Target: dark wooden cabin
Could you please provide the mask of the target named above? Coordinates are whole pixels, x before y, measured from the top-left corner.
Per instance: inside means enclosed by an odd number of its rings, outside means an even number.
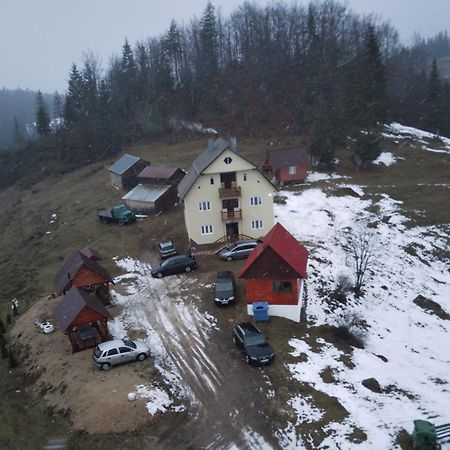
[[[122,157],[109,167],[111,178],[111,185],[118,187],[118,188],[127,190],[135,187],[138,183],[138,175],[145,167],[150,165],[150,163],[134,155],[124,154]]]
[[[73,286],[63,298],[54,311],[55,319],[57,320],[60,330],[67,335],[71,344],[72,353],[94,347],[100,343],[110,339],[107,326],[107,321],[110,316],[102,302],[96,297],[89,294],[82,289]]]
[[[279,316],[300,322],[301,303],[303,291],[303,281],[307,275],[308,252],[281,224],[277,223],[257,246],[250,255],[238,276],[246,280],[247,311],[252,315],[252,305],[256,302],[269,302],[269,315]]]
[[[305,182],[307,175],[309,157],[306,151],[303,147],[297,146],[288,148],[268,150],[265,162],[263,166],[263,171],[272,173],[276,180],[280,183],[301,182],[301,183]]]
[[[186,174],[182,169],[174,167],[156,166],[150,165],[152,166],[148,166],[141,171],[138,176],[139,183],[146,185],[165,185],[178,186],[179,183]]]
[[[54,284],[57,295],[64,294],[73,286],[83,289],[90,292],[94,292],[105,304],[109,304],[111,300],[109,288],[109,284],[113,283],[113,279],[106,270],[96,261],[94,257],[89,257],[85,254],[79,251],[74,251],[65,262],[54,278]]]

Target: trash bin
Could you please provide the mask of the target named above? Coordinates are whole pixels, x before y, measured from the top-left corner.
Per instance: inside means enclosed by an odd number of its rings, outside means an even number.
[[[269,312],[268,314],[269,307],[268,302],[257,302],[252,304],[252,309],[255,319],[256,322],[267,322],[269,317]]]

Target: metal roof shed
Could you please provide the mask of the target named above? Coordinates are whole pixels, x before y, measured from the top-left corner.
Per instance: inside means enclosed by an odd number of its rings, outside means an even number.
[[[150,164],[148,162],[136,156],[128,154],[124,154],[122,157],[109,167],[109,169],[111,176],[111,184],[122,189],[130,189],[137,185],[137,175]]]
[[[149,213],[157,213],[169,209],[177,200],[176,186],[164,185],[145,185],[139,184],[124,196],[122,198],[128,208],[136,212]]]

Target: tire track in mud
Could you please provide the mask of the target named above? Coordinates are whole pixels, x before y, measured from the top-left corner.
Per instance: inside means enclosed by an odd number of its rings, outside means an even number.
[[[188,448],[215,450],[264,450],[280,448],[267,425],[268,419],[260,411],[253,398],[260,395],[261,373],[248,368],[241,359],[238,351],[231,345],[231,340],[225,339],[222,332],[211,329],[211,325],[195,305],[195,292],[198,288],[198,281],[184,275],[155,280],[150,277],[147,265],[137,264],[135,270],[139,275],[134,286],[137,288],[129,305],[130,312],[140,326],[151,330],[164,349],[158,357],[161,372],[172,386],[181,393],[189,403],[188,418],[170,437],[167,442],[161,442],[161,448],[177,449],[180,442],[189,443]],[[131,312],[134,303],[137,312]]]

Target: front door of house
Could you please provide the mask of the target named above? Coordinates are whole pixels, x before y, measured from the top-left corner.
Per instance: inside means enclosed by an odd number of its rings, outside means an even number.
[[[237,238],[239,234],[239,228],[238,223],[234,222],[232,223],[227,223],[226,226],[226,236],[232,240]]]

